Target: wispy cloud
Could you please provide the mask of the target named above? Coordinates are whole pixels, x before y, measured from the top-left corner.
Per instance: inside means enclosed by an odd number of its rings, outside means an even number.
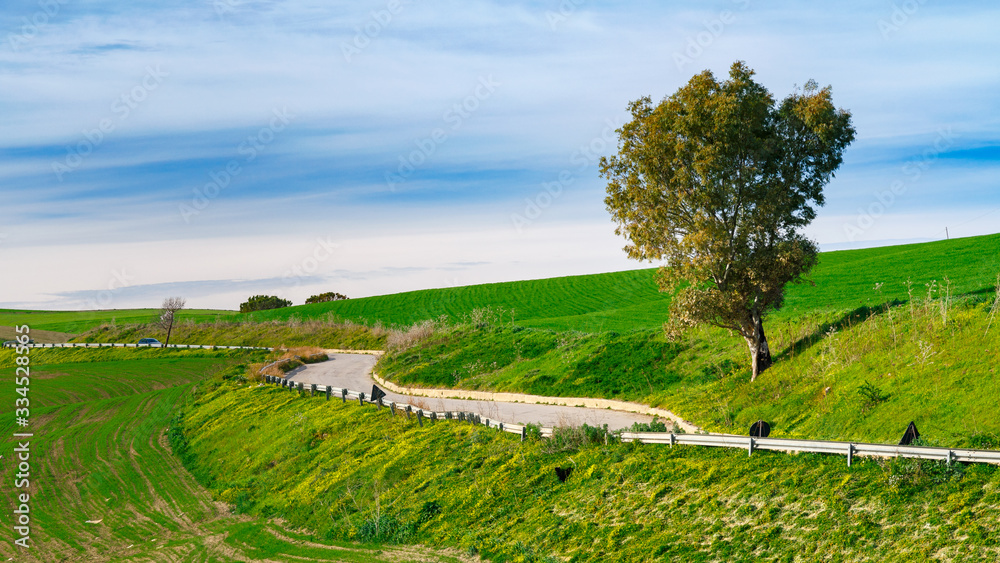
[[[703,68],[724,76],[733,60],[745,60],[779,99],[810,78],[833,86],[835,103],[851,110],[860,135],[827,193],[827,203],[811,232],[824,244],[848,242],[842,229],[905,173],[904,166],[921,157],[943,128],[956,137],[859,240],[936,236],[937,226],[907,227],[906,219],[946,208],[951,222],[1000,205],[996,182],[1000,121],[994,56],[1000,47],[993,25],[1000,10],[986,2],[925,3],[904,18],[893,12],[895,5],[855,1],[834,6],[787,1],[766,4],[750,1],[606,4],[478,1],[447,4],[364,2],[189,0],[177,2],[56,2],[58,9],[39,17],[39,2],[16,0],[0,6],[0,110],[6,127],[0,142],[0,230],[8,235],[0,246],[4,260],[29,247],[32,261],[54,260],[70,243],[117,253],[118,260],[92,267],[90,287],[72,278],[48,293],[63,304],[87,291],[101,291],[112,263],[129,262],[123,242],[202,241],[203,249],[234,237],[315,237],[439,232],[470,240],[495,240],[481,233],[504,232],[511,238],[484,246],[474,258],[435,254],[432,262],[417,266],[390,252],[381,264],[355,256],[319,271],[386,292],[455,281],[436,274],[469,262],[462,275],[466,283],[538,276],[567,246],[535,235],[566,225],[591,225],[580,245],[606,249],[607,255],[593,256],[593,271],[625,264],[603,207],[603,184],[592,159],[579,159],[580,151],[602,135],[608,121],[620,120],[630,99],[667,96]],[[206,305],[232,306],[238,292],[252,289],[215,268],[213,251],[188,254],[180,279],[164,268],[130,290],[130,301],[183,279]],[[519,233],[510,222],[568,169],[572,182]],[[233,161],[241,168],[195,217],[184,220],[178,206],[190,204]],[[24,276],[4,281],[4,302],[38,302],[38,283]],[[276,107],[296,115],[284,130],[266,132]],[[999,230],[1000,218],[989,216],[970,224],[980,231]],[[484,76],[499,84],[488,96],[476,95]],[[410,162],[402,183],[385,179]],[[516,267],[509,247],[527,253]],[[384,272],[396,268],[420,268],[394,277]],[[678,68],[676,53],[690,55],[690,63]],[[265,281],[281,271],[245,277]],[[345,58],[345,44],[358,50]]]

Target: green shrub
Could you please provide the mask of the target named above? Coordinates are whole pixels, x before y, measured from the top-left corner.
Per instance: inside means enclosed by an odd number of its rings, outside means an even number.
[[[990,450],[1000,449],[1000,435],[993,433],[976,433],[969,438],[968,442],[970,448],[975,449],[992,449]]]
[[[403,522],[393,515],[384,513],[373,515],[365,519],[358,528],[355,534],[355,539],[365,543],[406,543],[413,535],[415,531],[412,523],[408,524]]]
[[[861,398],[861,406],[862,412],[866,412],[878,405],[888,400],[889,395],[882,392],[881,389],[869,381],[866,380],[859,388],[857,392]]]
[[[578,427],[557,427],[553,429],[553,434],[544,444],[543,449],[548,453],[577,451],[584,446],[594,444],[605,444],[617,439],[608,429],[608,424],[598,427],[584,424]]]
[[[670,432],[674,431],[674,426],[672,421],[670,427],[669,427],[662,421],[657,418],[659,417],[655,417],[650,423],[641,423],[637,422],[633,424],[630,430],[633,432]]]

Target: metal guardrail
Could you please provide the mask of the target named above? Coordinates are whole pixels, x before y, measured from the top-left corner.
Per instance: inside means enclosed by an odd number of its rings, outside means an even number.
[[[232,346],[209,345],[172,344],[166,345],[160,344],[156,345],[152,344],[112,343],[42,343],[20,344],[7,342],[2,345],[5,347],[10,347],[25,346],[31,348],[102,348],[106,347],[119,348],[166,348],[189,349],[239,349],[262,350],[269,350],[272,348],[266,347]]]
[[[882,444],[774,438],[758,438],[747,436],[702,434],[643,433],[621,432],[621,441],[637,441],[653,444],[675,444],[746,449],[749,456],[756,450],[821,453],[845,455],[849,467],[855,456],[874,457],[897,457],[936,460],[951,464],[952,462],[1000,464],[1000,451],[916,446],[906,446]]]
[[[717,434],[683,434],[652,432],[633,432],[623,431],[616,433],[623,442],[637,441],[648,444],[685,445],[745,449],[750,456],[756,450],[763,450],[787,452],[803,452],[845,455],[850,467],[855,456],[872,457],[897,457],[936,460],[950,464],[954,462],[1000,464],[1000,451],[846,442],[773,438],[757,438],[748,436]],[[527,425],[507,423],[482,417],[476,413],[453,411],[439,412],[431,411],[405,403],[373,401],[363,393],[343,388],[291,381],[280,376],[264,375],[265,382],[304,394],[307,390],[312,395],[325,394],[327,399],[341,398],[342,402],[351,401],[389,408],[393,413],[402,412],[408,417],[415,416],[422,427],[424,421],[455,420],[471,422],[522,436],[522,442],[526,437]],[[554,428],[540,427],[541,437],[551,438]]]

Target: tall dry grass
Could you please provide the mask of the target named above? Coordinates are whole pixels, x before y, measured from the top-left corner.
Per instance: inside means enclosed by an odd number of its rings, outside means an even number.
[[[386,341],[386,346],[388,351],[398,351],[407,349],[417,344],[433,335],[437,326],[436,321],[424,321],[415,323],[405,330],[397,329],[390,329]]]

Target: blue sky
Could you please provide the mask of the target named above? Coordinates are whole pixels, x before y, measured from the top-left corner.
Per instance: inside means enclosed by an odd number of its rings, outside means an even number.
[[[603,204],[605,182],[598,175],[596,158],[615,152],[614,130],[624,122],[628,102],[642,96],[665,98],[704,68],[724,77],[733,61],[744,60],[779,100],[809,79],[832,86],[835,104],[851,110],[858,133],[808,234],[829,249],[939,238],[1000,232],[1000,37],[1000,8],[986,2],[883,1],[842,3],[723,1],[613,4],[576,0],[521,2],[364,2],[213,0],[126,3],[76,0],[5,1],[0,9],[0,198],[1,306],[63,309],[156,307],[165,296],[183,295],[193,307],[235,308],[252,293],[278,294],[299,303],[314,292],[337,291],[355,297],[416,289],[647,267],[627,260]]]

